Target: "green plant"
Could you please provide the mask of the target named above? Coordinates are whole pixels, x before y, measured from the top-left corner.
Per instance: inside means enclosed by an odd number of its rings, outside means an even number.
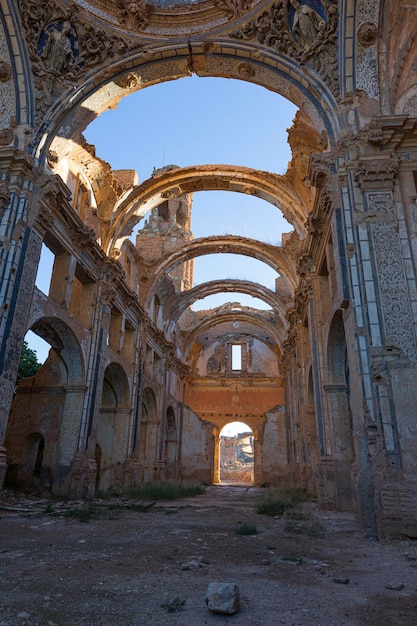
[[[255,535],[259,532],[255,524],[252,524],[244,522],[242,523],[238,523],[235,529],[235,534],[240,535]]]
[[[85,523],[89,522],[91,518],[96,511],[93,505],[90,502],[86,508],[82,508],[76,507],[68,509],[64,512],[64,517],[77,519],[81,522]]]
[[[17,379],[18,380],[32,376],[36,374],[43,365],[38,361],[36,352],[28,346],[27,340],[23,342],[21,355],[19,365]]]
[[[126,488],[125,495],[130,498],[138,498],[150,500],[172,500],[199,495],[205,492],[205,486],[197,482],[177,481],[165,481],[163,482],[150,482]]]
[[[300,556],[293,555],[293,556],[282,557],[282,560],[285,561],[299,565],[301,565],[303,562],[303,558]]]
[[[279,490],[269,490],[267,493],[263,494],[258,504],[256,509],[258,513],[273,516],[282,515],[286,511],[293,508],[302,502],[305,497],[305,491],[300,489],[281,489]]]

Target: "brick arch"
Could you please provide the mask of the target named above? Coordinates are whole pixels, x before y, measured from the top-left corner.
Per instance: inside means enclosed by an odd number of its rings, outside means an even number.
[[[286,310],[277,293],[260,284],[249,281],[229,279],[223,280],[215,280],[199,284],[191,289],[178,293],[169,307],[169,312],[165,313],[168,319],[177,319],[195,302],[211,295],[222,293],[243,293],[260,299],[271,306],[271,307],[279,316],[284,326],[286,326],[285,314]]]
[[[258,310],[245,310],[214,311],[212,315],[194,324],[193,328],[188,334],[183,347],[183,354],[186,361],[190,359],[191,351],[199,336],[210,330],[213,327],[221,327],[222,324],[238,321],[239,323],[246,324],[244,328],[234,332],[244,332],[258,338],[261,342],[265,343],[272,349],[280,352],[280,347],[286,336],[284,328],[278,323],[276,317],[269,320],[265,317],[259,314]],[[270,337],[269,343],[262,337],[262,333]],[[219,333],[219,336],[227,332]],[[226,333],[230,334],[230,330]]]
[[[121,199],[114,209],[109,229],[103,240],[103,247],[110,254],[115,247],[120,248],[121,244],[130,234],[133,228],[149,210],[159,205],[167,198],[178,197],[185,194],[201,191],[218,190],[244,193],[263,199],[280,209],[285,217],[294,227],[302,238],[305,231],[304,224],[307,218],[307,209],[302,198],[285,176],[244,167],[218,164],[220,165],[203,165],[172,169],[152,177],[135,187]]]
[[[164,274],[174,267],[198,256],[221,253],[231,253],[240,254],[254,258],[267,264],[280,274],[287,282],[291,291],[297,285],[294,267],[282,248],[247,238],[231,236],[213,236],[194,240],[180,249],[162,257],[158,262],[150,266],[148,275],[151,277],[146,288],[145,306],[149,307],[151,299],[158,282]]]

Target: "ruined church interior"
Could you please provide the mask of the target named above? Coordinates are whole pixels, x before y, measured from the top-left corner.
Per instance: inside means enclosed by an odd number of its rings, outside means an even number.
[[[252,485],[305,488],[322,508],[353,512],[358,530],[366,537],[417,536],[417,30],[417,4],[397,0],[0,0],[0,485],[16,484],[60,496],[83,497],[144,482],[176,480],[221,484],[219,456],[222,429],[236,420],[247,425],[253,457]],[[232,163],[162,165],[144,180],[136,169],[113,169],[86,137],[90,124],[131,94],[192,76],[246,81],[285,98],[297,108],[287,137],[291,153],[286,172],[266,171]],[[234,233],[195,237],[192,228],[193,194],[217,190],[263,200],[283,215],[289,228],[282,234],[270,230],[276,245]],[[229,278],[226,260],[222,279],[195,283],[194,262],[221,254],[254,259],[277,272],[273,288],[253,280]],[[29,330],[49,343],[48,357],[37,373],[16,382],[23,344]],[[43,292],[35,283],[42,252],[45,248],[54,259],[49,288]],[[197,308],[197,303],[214,294],[228,294],[227,302],[213,308]],[[262,308],[240,304],[242,293],[263,302]],[[248,150],[256,139],[243,127]]]

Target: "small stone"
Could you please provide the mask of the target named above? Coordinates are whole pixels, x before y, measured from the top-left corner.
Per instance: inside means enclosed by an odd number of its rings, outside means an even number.
[[[389,583],[384,587],[387,589],[397,591],[401,591],[406,586],[402,583]]]
[[[201,563],[206,564],[210,564],[210,560],[205,557],[199,557],[200,564]]]
[[[262,562],[263,565],[270,565],[271,563],[269,559],[263,559]]]
[[[333,578],[333,582],[338,584],[342,584],[346,585],[349,584],[350,580],[349,578]]]
[[[19,613],[18,613],[17,617],[20,619],[28,619],[30,618],[30,614],[27,612],[23,611]]]
[[[215,613],[229,615],[237,613],[239,610],[239,588],[237,584],[233,583],[221,583],[213,582],[208,585],[208,587],[205,598],[205,601],[210,611]]]

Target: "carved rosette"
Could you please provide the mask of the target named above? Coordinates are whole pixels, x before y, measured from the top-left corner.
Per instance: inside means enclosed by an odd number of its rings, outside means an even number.
[[[231,37],[243,40],[255,40],[260,44],[273,49],[294,59],[302,66],[307,65],[320,74],[322,78],[336,98],[340,96],[337,66],[337,53],[336,44],[338,17],[337,0],[322,0],[320,4],[321,8],[320,12],[314,10],[306,3],[293,0],[282,0],[273,4],[264,11],[232,33]]]

